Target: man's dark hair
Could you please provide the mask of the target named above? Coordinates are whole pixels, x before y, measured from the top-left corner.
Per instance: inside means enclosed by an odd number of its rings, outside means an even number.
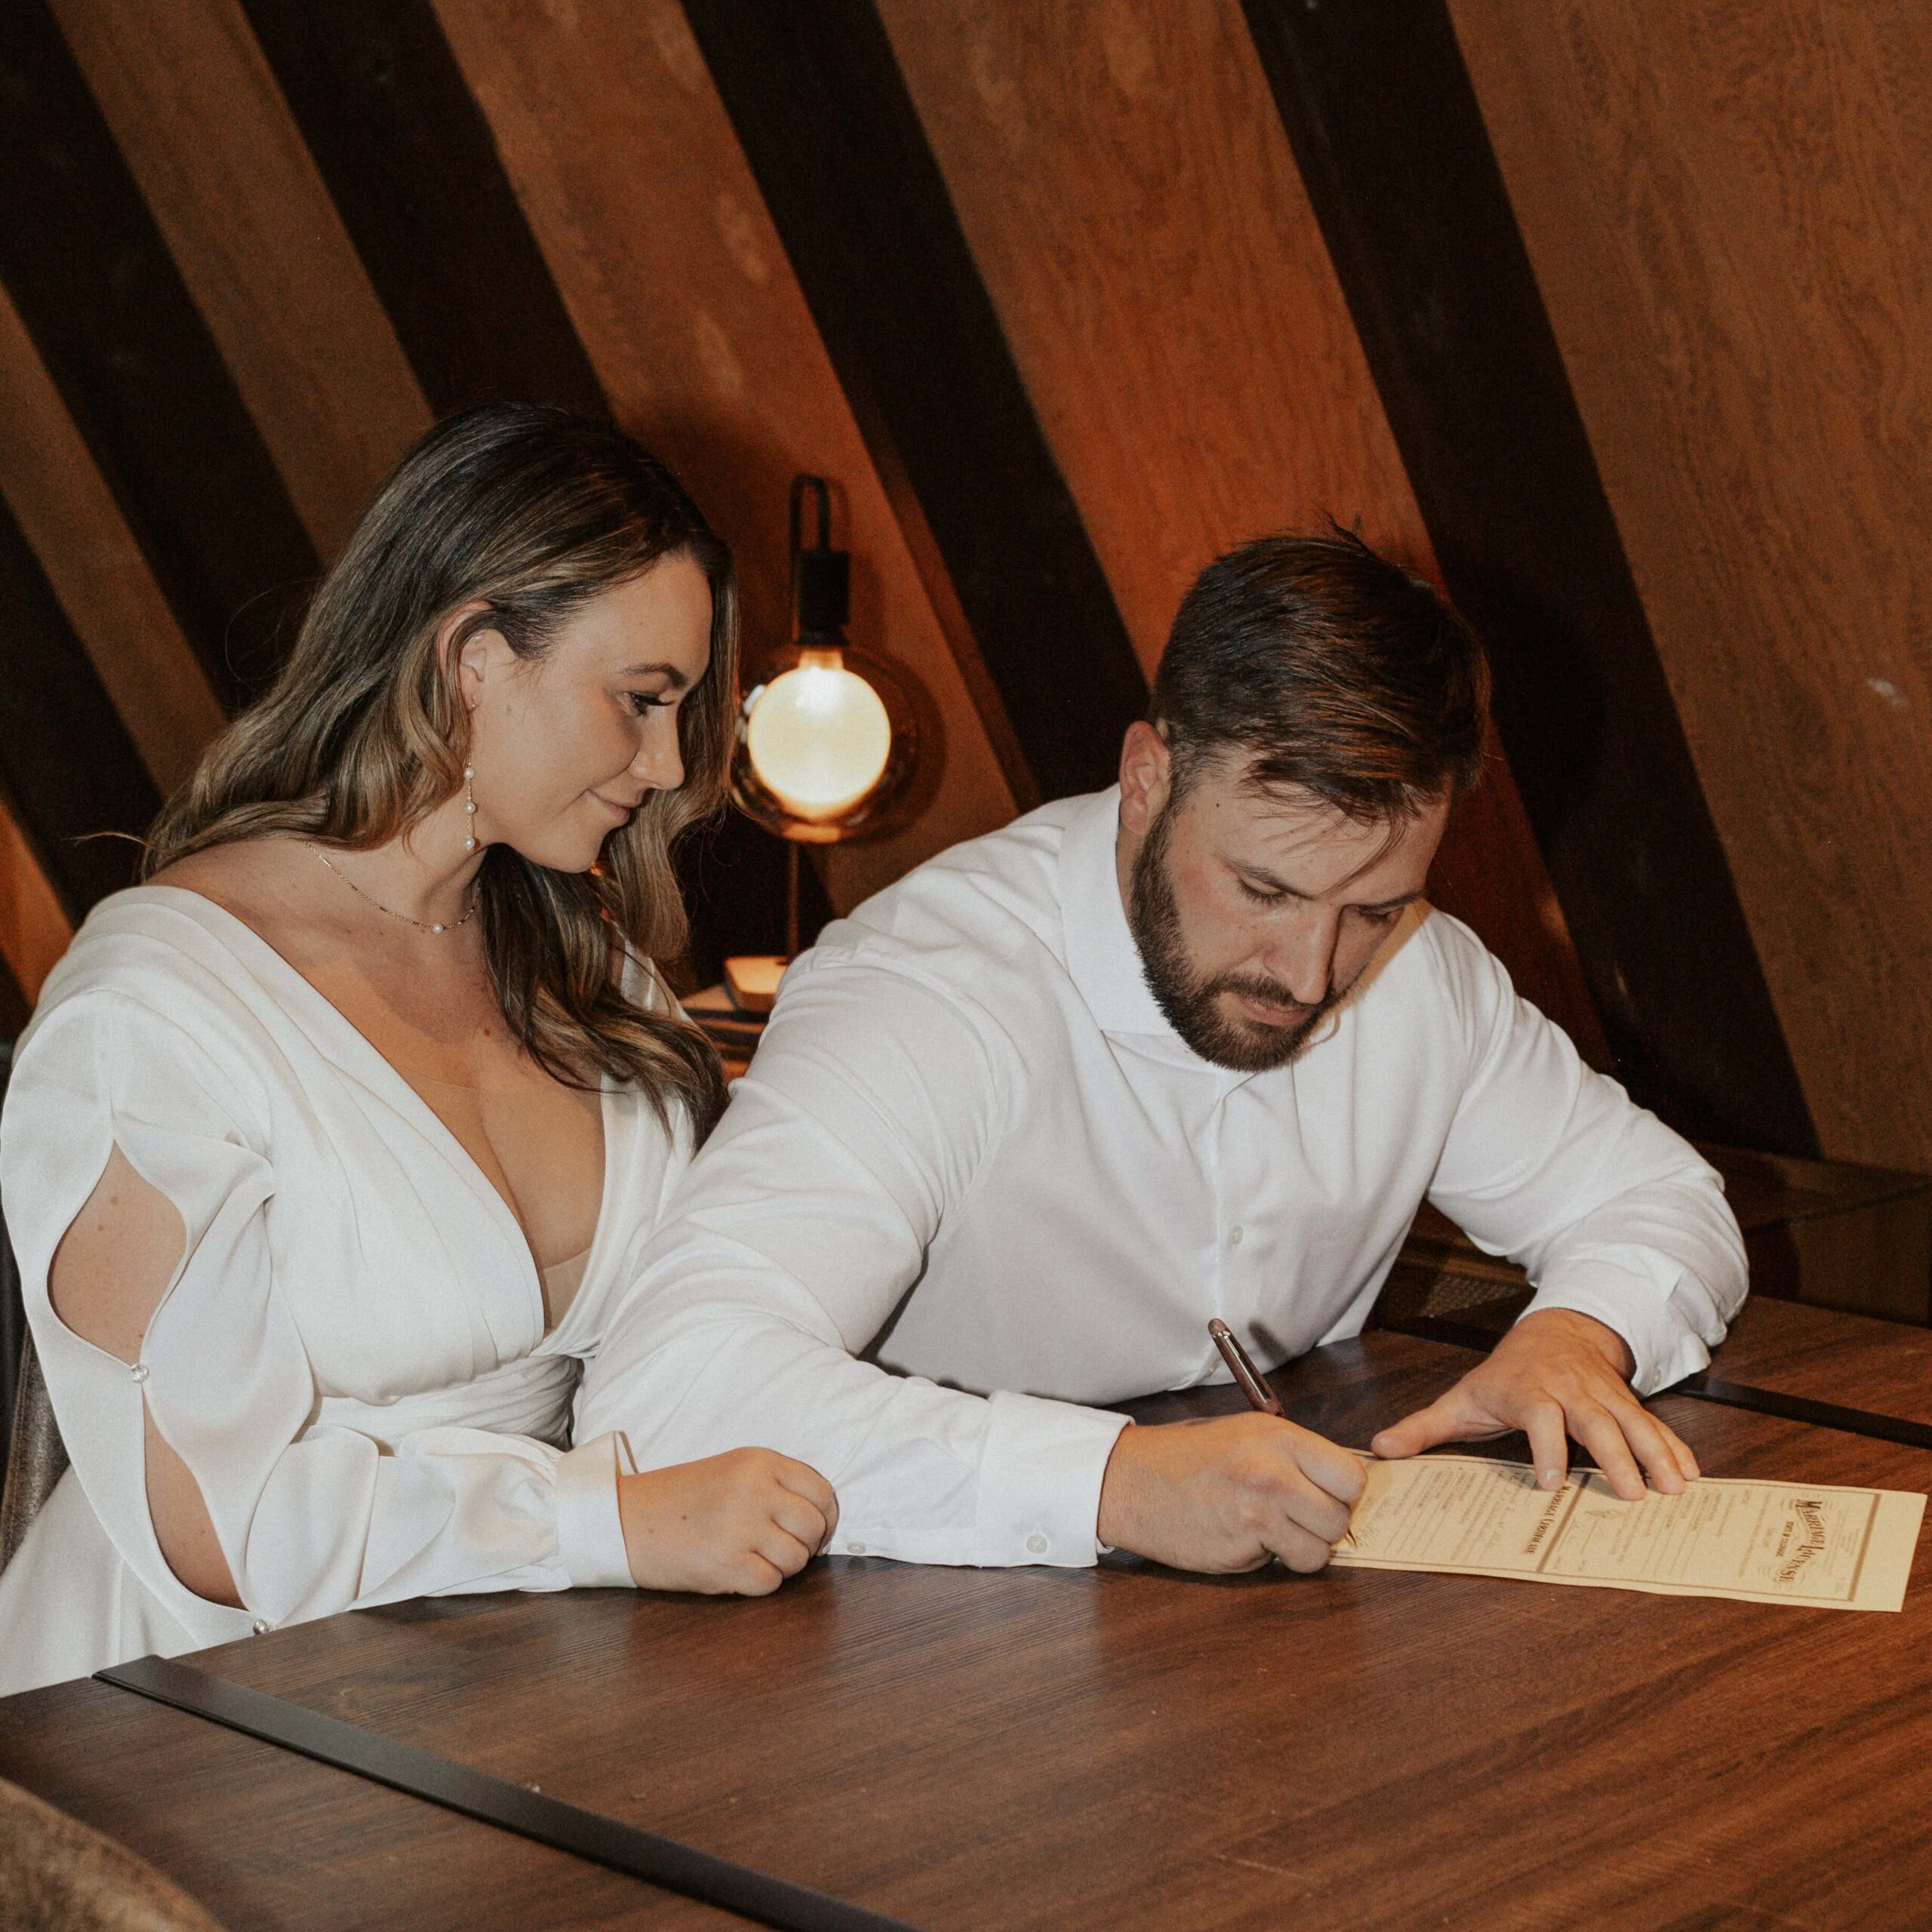
[[[1300,788],[1358,820],[1399,820],[1435,799],[1466,792],[1481,777],[1489,675],[1481,647],[1470,629],[1432,587],[1372,550],[1355,535],[1337,529],[1326,535],[1281,534],[1254,540],[1218,558],[1202,572],[1180,607],[1154,681],[1150,716],[1170,743],[1176,796],[1216,757],[1246,757],[1243,783],[1258,789]]]

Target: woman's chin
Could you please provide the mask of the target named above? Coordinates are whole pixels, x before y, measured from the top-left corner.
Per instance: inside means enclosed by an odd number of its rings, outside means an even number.
[[[532,841],[505,840],[527,863],[559,873],[588,873],[599,863],[608,833],[595,838],[581,834]]]

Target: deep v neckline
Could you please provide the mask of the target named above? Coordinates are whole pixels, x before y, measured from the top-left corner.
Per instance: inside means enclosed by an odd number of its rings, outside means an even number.
[[[464,1143],[421,1094],[343,1011],[246,921],[205,894],[179,886],[147,885],[131,889],[125,896],[171,895],[192,901],[235,931],[275,974],[281,976],[323,1032],[335,1034],[347,1050],[329,1054],[340,1069],[380,1094],[398,1112],[414,1116],[414,1123],[488,1207],[509,1243],[519,1254],[543,1333],[555,1334],[568,1321],[570,1309],[552,1329],[543,1294],[543,1272],[517,1213]],[[607,1226],[613,1169],[610,1082],[599,1082],[599,1115],[602,1163],[597,1217],[589,1247],[584,1278],[589,1276]],[[360,1058],[377,1072],[373,1081],[357,1072],[349,1061]],[[581,1294],[573,1297],[571,1309],[580,1304]]]

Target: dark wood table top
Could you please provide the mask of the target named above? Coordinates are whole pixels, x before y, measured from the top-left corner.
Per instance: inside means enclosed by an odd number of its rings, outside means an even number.
[[[770,1600],[712,1601],[612,1592],[451,1599],[338,1617],[205,1654],[198,1662],[240,1681],[930,1927],[1902,1927],[1932,1920],[1932,1592],[1923,1548],[1902,1614],[1859,1614],[1372,1571],[1195,1580],[1125,1560],[1086,1571],[919,1570],[875,1560],[822,1561]],[[666,1927],[731,1922],[715,1912],[100,1684],[82,1681],[0,1703],[0,1771],[126,1843],[239,1928]],[[1932,1419],[1932,1336],[1819,1310],[1756,1303],[1719,1360],[1724,1376],[1846,1404]],[[1932,1490],[1932,1453],[1675,1397],[1660,1406],[1712,1473]],[[1353,1443],[1447,1385],[1471,1358],[1444,1345],[1377,1333],[1305,1358],[1278,1379],[1297,1417]],[[1146,1407],[1149,1415],[1220,1407],[1222,1390]]]

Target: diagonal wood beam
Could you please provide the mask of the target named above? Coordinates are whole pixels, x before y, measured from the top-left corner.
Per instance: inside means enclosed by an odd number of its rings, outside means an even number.
[[[316,558],[287,492],[45,0],[11,0],[0,12],[0,272],[29,334],[223,703],[232,705],[273,669],[278,620],[313,577]]]
[[[1247,18],[1451,594],[1487,641],[1496,673],[1495,716],[1622,1076],[1679,1127],[1703,1137],[1785,1153],[1815,1154],[1817,1139],[1443,0],[1395,7],[1244,0]]]
[[[1146,709],[1146,684],[1077,509],[1035,417],[872,0],[800,0],[776,8],[752,0],[685,0],[684,8],[968,683],[989,684],[1004,715],[988,717],[994,743],[1014,742],[1026,762],[1014,789],[1048,797],[1106,786],[1115,775],[1121,731]]]
[[[134,881],[143,836],[160,808],[160,795],[11,512],[0,503],[0,780],[13,818],[32,849],[68,919],[77,921],[98,900]]]

